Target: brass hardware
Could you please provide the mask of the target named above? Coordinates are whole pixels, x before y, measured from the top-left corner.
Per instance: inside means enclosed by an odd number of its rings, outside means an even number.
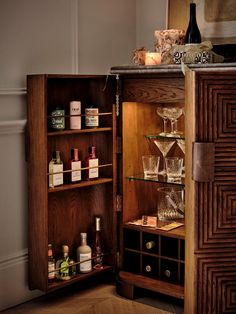
[[[214,161],[215,145],[214,143],[206,142],[205,143],[195,142],[194,144],[193,142],[192,153],[193,151],[192,178],[193,180],[199,182],[209,182],[214,181]]]

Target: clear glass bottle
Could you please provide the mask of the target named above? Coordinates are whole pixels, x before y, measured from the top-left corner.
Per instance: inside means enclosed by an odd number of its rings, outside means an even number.
[[[62,280],[67,280],[71,279],[69,267],[70,263],[69,254],[69,248],[67,245],[63,245],[62,248],[62,255],[63,255],[61,259],[59,259],[56,263],[56,278]]]
[[[87,273],[91,271],[92,269],[92,262],[91,258],[92,256],[92,252],[91,247],[87,245],[87,233],[82,233],[80,234],[81,238],[81,244],[77,249],[77,260],[78,262],[82,262],[84,263],[79,264],[78,267],[78,272],[83,273]],[[82,261],[86,261],[84,262]]]
[[[55,280],[55,260],[53,256],[52,244],[48,244],[48,281],[51,282]]]
[[[190,15],[188,27],[185,36],[185,44],[194,44],[201,43],[201,35],[197,24],[196,15],[196,4],[194,3],[190,3]]]
[[[49,187],[54,188],[52,187],[58,186],[63,184],[63,163],[60,156],[60,151],[55,151],[57,152],[53,152],[52,160],[49,163]]]
[[[102,250],[101,231],[101,221],[100,217],[95,217],[95,232],[94,239],[92,247],[93,264],[94,264],[93,268],[96,269],[102,269],[103,267]]]
[[[88,149],[88,155],[86,158],[85,163],[85,167],[89,167],[91,169],[88,169],[85,171],[86,175],[86,180],[91,180],[95,179],[99,177],[99,168],[97,167],[99,162],[98,158],[96,156],[96,150],[95,146],[90,146]]]
[[[71,151],[70,169],[73,171],[70,174],[70,182],[74,183],[80,181],[81,181],[81,161],[79,159],[78,149],[76,148],[72,148]]]

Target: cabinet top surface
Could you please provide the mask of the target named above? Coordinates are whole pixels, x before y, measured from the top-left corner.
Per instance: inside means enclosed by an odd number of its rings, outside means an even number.
[[[181,74],[182,70],[181,65],[174,64],[168,65],[163,64],[158,66],[154,65],[149,66],[141,65],[133,65],[115,66],[111,67],[110,72],[112,74],[150,74],[173,73],[177,73]],[[191,69],[195,71],[205,71],[205,70],[209,71],[220,70],[225,71],[232,70],[236,70],[236,63],[214,63],[212,64],[187,64],[186,66]]]

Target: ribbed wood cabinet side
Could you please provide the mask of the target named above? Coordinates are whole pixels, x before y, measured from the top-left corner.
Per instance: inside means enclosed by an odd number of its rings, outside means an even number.
[[[28,167],[28,205],[30,209],[28,218],[29,230],[29,287],[32,289],[37,286],[40,290],[45,290],[47,286],[47,282],[45,280],[47,277],[47,262],[48,220],[47,210],[48,202],[47,169],[47,119],[45,87],[46,79],[44,75],[28,77],[27,82],[28,111],[27,114],[27,147],[30,148],[27,153]]]
[[[186,250],[186,283],[185,290],[186,294],[185,313],[213,314],[236,313],[235,293],[236,289],[236,173],[236,145],[235,141],[236,127],[235,115],[236,111],[236,69],[215,69],[214,73],[197,69],[195,73],[188,73],[187,79],[194,84],[186,85],[195,92],[186,99],[192,106],[187,109],[186,115],[195,117],[193,124],[189,124],[186,135],[188,139],[186,153],[188,155],[193,142],[214,144],[214,177],[212,181],[206,182],[197,182],[190,179],[186,184],[186,194],[188,198],[187,202],[193,210],[187,217],[186,235],[187,239]],[[194,164],[195,160],[188,160],[190,161]]]

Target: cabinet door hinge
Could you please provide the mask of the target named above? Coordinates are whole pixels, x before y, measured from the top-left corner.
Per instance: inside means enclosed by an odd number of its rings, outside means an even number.
[[[117,212],[121,212],[122,210],[122,206],[123,208],[122,203],[123,200],[122,195],[116,195],[116,210]]]
[[[119,135],[116,139],[116,152],[117,154],[121,154],[122,152],[122,146],[121,142],[122,144],[121,138]]]

